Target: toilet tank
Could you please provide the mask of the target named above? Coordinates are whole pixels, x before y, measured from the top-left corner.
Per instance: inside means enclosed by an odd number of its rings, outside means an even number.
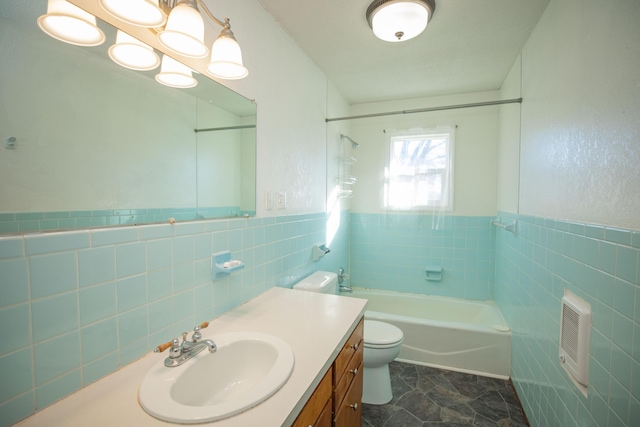
[[[322,271],[317,271],[303,279],[293,286],[293,289],[319,293],[336,294],[337,282],[337,273]]]

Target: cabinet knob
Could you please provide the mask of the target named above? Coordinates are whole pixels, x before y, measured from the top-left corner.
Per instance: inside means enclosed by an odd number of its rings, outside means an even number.
[[[358,403],[354,403],[356,404],[351,404],[350,406],[353,410],[357,410],[358,408]]]
[[[359,343],[356,343],[351,347],[355,350],[357,350],[359,346]]]
[[[348,371],[355,375],[357,375],[358,371],[358,368],[355,368],[355,369]]]

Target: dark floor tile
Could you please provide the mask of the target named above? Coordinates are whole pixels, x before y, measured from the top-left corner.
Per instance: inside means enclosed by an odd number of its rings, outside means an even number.
[[[381,427],[422,427],[423,423],[407,411],[403,409],[400,409],[394,413]]]
[[[496,423],[501,420],[509,417],[509,413],[506,404],[499,393],[495,391],[489,391],[467,404],[478,414]]]
[[[448,423],[467,423],[472,424],[476,414],[468,405],[464,404],[460,404],[442,408],[440,415],[442,420]]]
[[[392,392],[393,396],[390,404],[393,404],[406,393],[413,390],[407,383],[398,376],[391,378],[391,382]]]
[[[476,414],[476,416],[474,420],[473,425],[479,427],[497,427],[498,425],[499,424],[479,414]]]
[[[454,391],[437,386],[425,394],[428,397],[442,407],[446,407],[468,402],[472,400],[470,398],[460,394],[454,389]]]
[[[512,385],[508,381],[399,362],[391,362],[390,369],[393,397],[392,401],[385,405],[363,405],[362,427],[486,427],[529,427]]]
[[[414,366],[412,367],[408,367],[401,371],[397,376],[402,379],[408,385],[413,389],[417,388],[418,379],[419,381],[419,376],[417,371]]]
[[[524,413],[520,405],[515,405],[507,404],[508,409],[511,421],[512,421],[514,426],[521,427],[527,427],[528,425],[527,421],[524,415]]]
[[[376,405],[362,404],[362,419],[370,425],[374,427],[378,427],[383,426],[387,419],[388,419],[399,409],[394,406],[389,404],[383,405]]]
[[[481,386],[476,383],[476,381],[450,380],[451,383],[456,390],[461,394],[472,399],[477,398],[484,394],[488,390]]]
[[[428,398],[423,393],[418,390],[414,390],[405,394],[397,401],[395,405],[403,408],[422,421],[440,421],[440,412],[441,408],[434,402]]]
[[[478,376],[477,379],[478,384],[484,386],[487,390],[491,390],[502,389],[508,387],[510,387],[509,382],[510,381],[487,377]]]
[[[500,394],[507,404],[517,407],[521,406],[515,394],[514,390],[510,387],[505,387],[507,388],[499,389],[497,390],[499,394]]]

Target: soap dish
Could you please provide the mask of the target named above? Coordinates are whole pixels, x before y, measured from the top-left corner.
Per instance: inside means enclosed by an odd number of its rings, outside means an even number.
[[[225,277],[233,272],[243,269],[246,266],[241,261],[237,260],[231,260],[231,251],[222,251],[212,255],[212,280],[216,280]]]

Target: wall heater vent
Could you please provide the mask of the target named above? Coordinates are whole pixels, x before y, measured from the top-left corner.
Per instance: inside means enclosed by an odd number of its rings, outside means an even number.
[[[591,323],[591,308],[589,303],[569,291],[565,291],[565,295],[562,299],[560,342],[559,358],[562,364],[569,373],[573,376],[576,381],[584,386],[588,385],[588,367],[589,347]]]

